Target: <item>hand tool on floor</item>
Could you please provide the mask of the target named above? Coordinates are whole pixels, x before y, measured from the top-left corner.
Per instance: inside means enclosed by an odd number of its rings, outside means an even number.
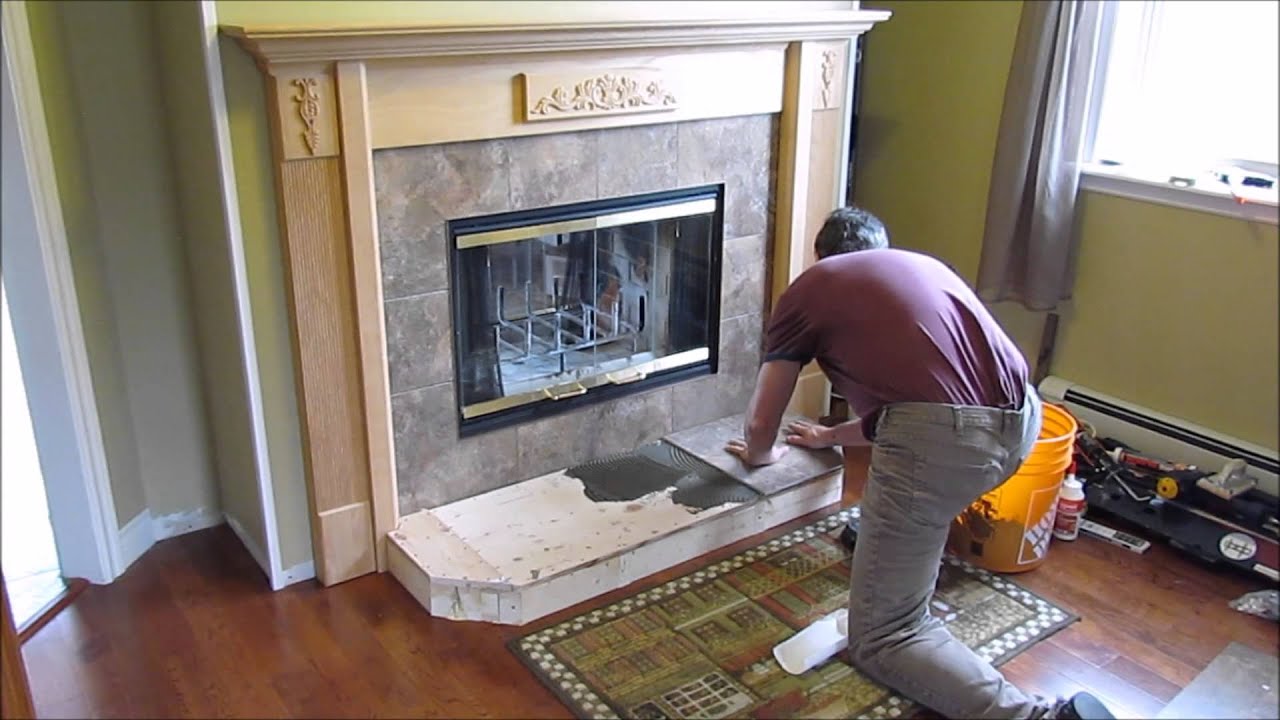
[[[1233,459],[1225,464],[1219,472],[1197,480],[1197,486],[1225,500],[1231,500],[1237,496],[1254,488],[1257,484],[1256,480],[1247,474],[1247,463],[1242,459]]]

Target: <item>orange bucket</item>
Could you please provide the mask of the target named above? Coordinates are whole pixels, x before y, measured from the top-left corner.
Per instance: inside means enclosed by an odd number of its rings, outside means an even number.
[[[1000,486],[980,497],[954,521],[949,535],[948,548],[953,554],[990,571],[1004,573],[1024,572],[1038,567],[1045,560],[1053,528],[1060,487],[1071,461],[1078,425],[1073,416],[1062,407],[1045,402],[1040,432],[1031,452],[1015,474]]]

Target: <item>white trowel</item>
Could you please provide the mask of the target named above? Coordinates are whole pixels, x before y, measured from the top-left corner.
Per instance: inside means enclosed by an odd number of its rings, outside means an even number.
[[[787,672],[793,675],[800,675],[834,656],[848,646],[848,633],[847,629],[848,613],[847,608],[841,608],[815,621],[803,630],[773,648],[773,654],[780,666]]]

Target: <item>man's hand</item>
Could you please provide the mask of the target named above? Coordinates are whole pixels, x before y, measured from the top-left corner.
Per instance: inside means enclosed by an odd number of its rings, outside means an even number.
[[[786,429],[786,442],[791,445],[813,449],[823,449],[833,447],[836,443],[831,429],[820,425],[801,420],[790,423]]]
[[[772,445],[767,452],[754,456],[749,454],[746,441],[742,439],[733,439],[726,445],[725,450],[738,457],[747,465],[752,467],[766,466],[777,462],[791,449],[785,445]]]

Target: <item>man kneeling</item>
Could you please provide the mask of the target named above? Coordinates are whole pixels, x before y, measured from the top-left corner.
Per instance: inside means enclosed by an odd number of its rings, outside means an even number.
[[[1087,692],[1057,702],[1024,693],[957,639],[928,610],[951,521],[978,497],[1000,485],[1018,469],[1038,437],[1042,403],[1029,381],[1025,358],[965,282],[941,262],[924,254],[889,248],[887,232],[878,218],[857,208],[835,210],[814,240],[818,262],[800,275],[782,295],[771,316],[765,342],[766,355],[749,408],[743,437],[726,448],[754,467],[774,463],[788,448],[773,443],[802,367],[814,359],[848,403],[857,419],[831,428],[798,421],[787,428],[786,443],[811,448],[872,445],[872,456],[853,559],[848,621],[850,659],[861,672],[945,716],[959,718],[1112,718],[1104,706]]]

